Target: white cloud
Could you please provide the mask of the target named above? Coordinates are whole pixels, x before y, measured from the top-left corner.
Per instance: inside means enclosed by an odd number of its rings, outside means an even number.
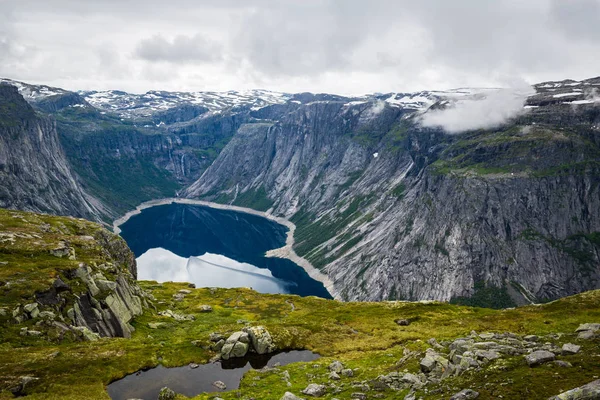
[[[421,118],[421,124],[425,127],[439,127],[452,134],[473,130],[493,128],[503,125],[513,118],[518,116],[525,112],[524,105],[528,95],[534,93],[533,88],[520,87],[520,88],[499,89],[469,98],[459,100],[444,109],[437,109],[426,112]]]

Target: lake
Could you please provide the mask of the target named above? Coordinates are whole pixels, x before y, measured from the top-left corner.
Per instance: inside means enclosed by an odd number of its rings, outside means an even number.
[[[190,282],[199,287],[250,287],[262,293],[287,293],[305,296],[311,295],[326,298],[332,298],[322,283],[310,278],[304,270],[290,260],[264,257],[265,251],[285,246],[287,227],[260,216],[234,211],[216,209],[204,206],[173,203],[145,209],[120,226],[121,234],[137,258],[139,280]]]

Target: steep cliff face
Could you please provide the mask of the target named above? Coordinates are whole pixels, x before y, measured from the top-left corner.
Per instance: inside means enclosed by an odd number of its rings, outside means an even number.
[[[202,177],[185,191],[186,196],[207,198],[241,205],[260,206],[297,223],[296,250],[333,278],[338,296],[348,300],[419,299],[453,300],[478,304],[500,306],[547,300],[600,287],[600,140],[598,107],[594,101],[580,100],[576,105],[553,102],[542,92],[528,101],[536,108],[502,128],[448,136],[440,130],[421,128],[417,111],[385,106],[378,102],[346,103],[337,101],[315,102],[293,108],[272,110],[270,123],[244,125]]]
[[[4,207],[83,217],[90,219],[99,219],[104,210],[99,202],[82,190],[71,170],[58,137],[55,123],[52,119],[39,116],[13,86],[0,84],[0,207]]]

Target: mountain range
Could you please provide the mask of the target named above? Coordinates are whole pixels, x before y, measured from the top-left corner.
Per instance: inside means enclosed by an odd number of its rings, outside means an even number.
[[[146,200],[175,196],[203,199],[253,208],[287,218],[297,225],[295,250],[332,279],[335,297],[345,300],[416,300],[433,299],[484,306],[503,307],[550,300],[600,287],[600,103],[597,94],[600,78],[579,81],[568,80],[536,84],[526,92],[497,96],[501,89],[467,89],[345,96],[306,93],[290,94],[258,90],[243,92],[150,92],[135,95],[119,91],[72,91],[2,79],[0,86],[0,206],[74,216],[108,222]],[[472,103],[490,106],[458,115],[453,127],[476,113],[502,117],[502,121],[457,132],[428,122],[428,117]],[[504,105],[517,99],[516,111],[506,115]]]

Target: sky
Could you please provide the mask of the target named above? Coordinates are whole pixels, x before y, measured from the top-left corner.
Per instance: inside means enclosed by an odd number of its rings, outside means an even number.
[[[505,87],[517,82],[535,83],[549,80],[582,79],[600,75],[600,0],[300,0],[0,0],[0,77],[71,89],[117,89],[137,93],[153,90],[187,91],[264,89],[288,92],[325,92],[349,95],[379,92],[405,92],[463,87]]]

